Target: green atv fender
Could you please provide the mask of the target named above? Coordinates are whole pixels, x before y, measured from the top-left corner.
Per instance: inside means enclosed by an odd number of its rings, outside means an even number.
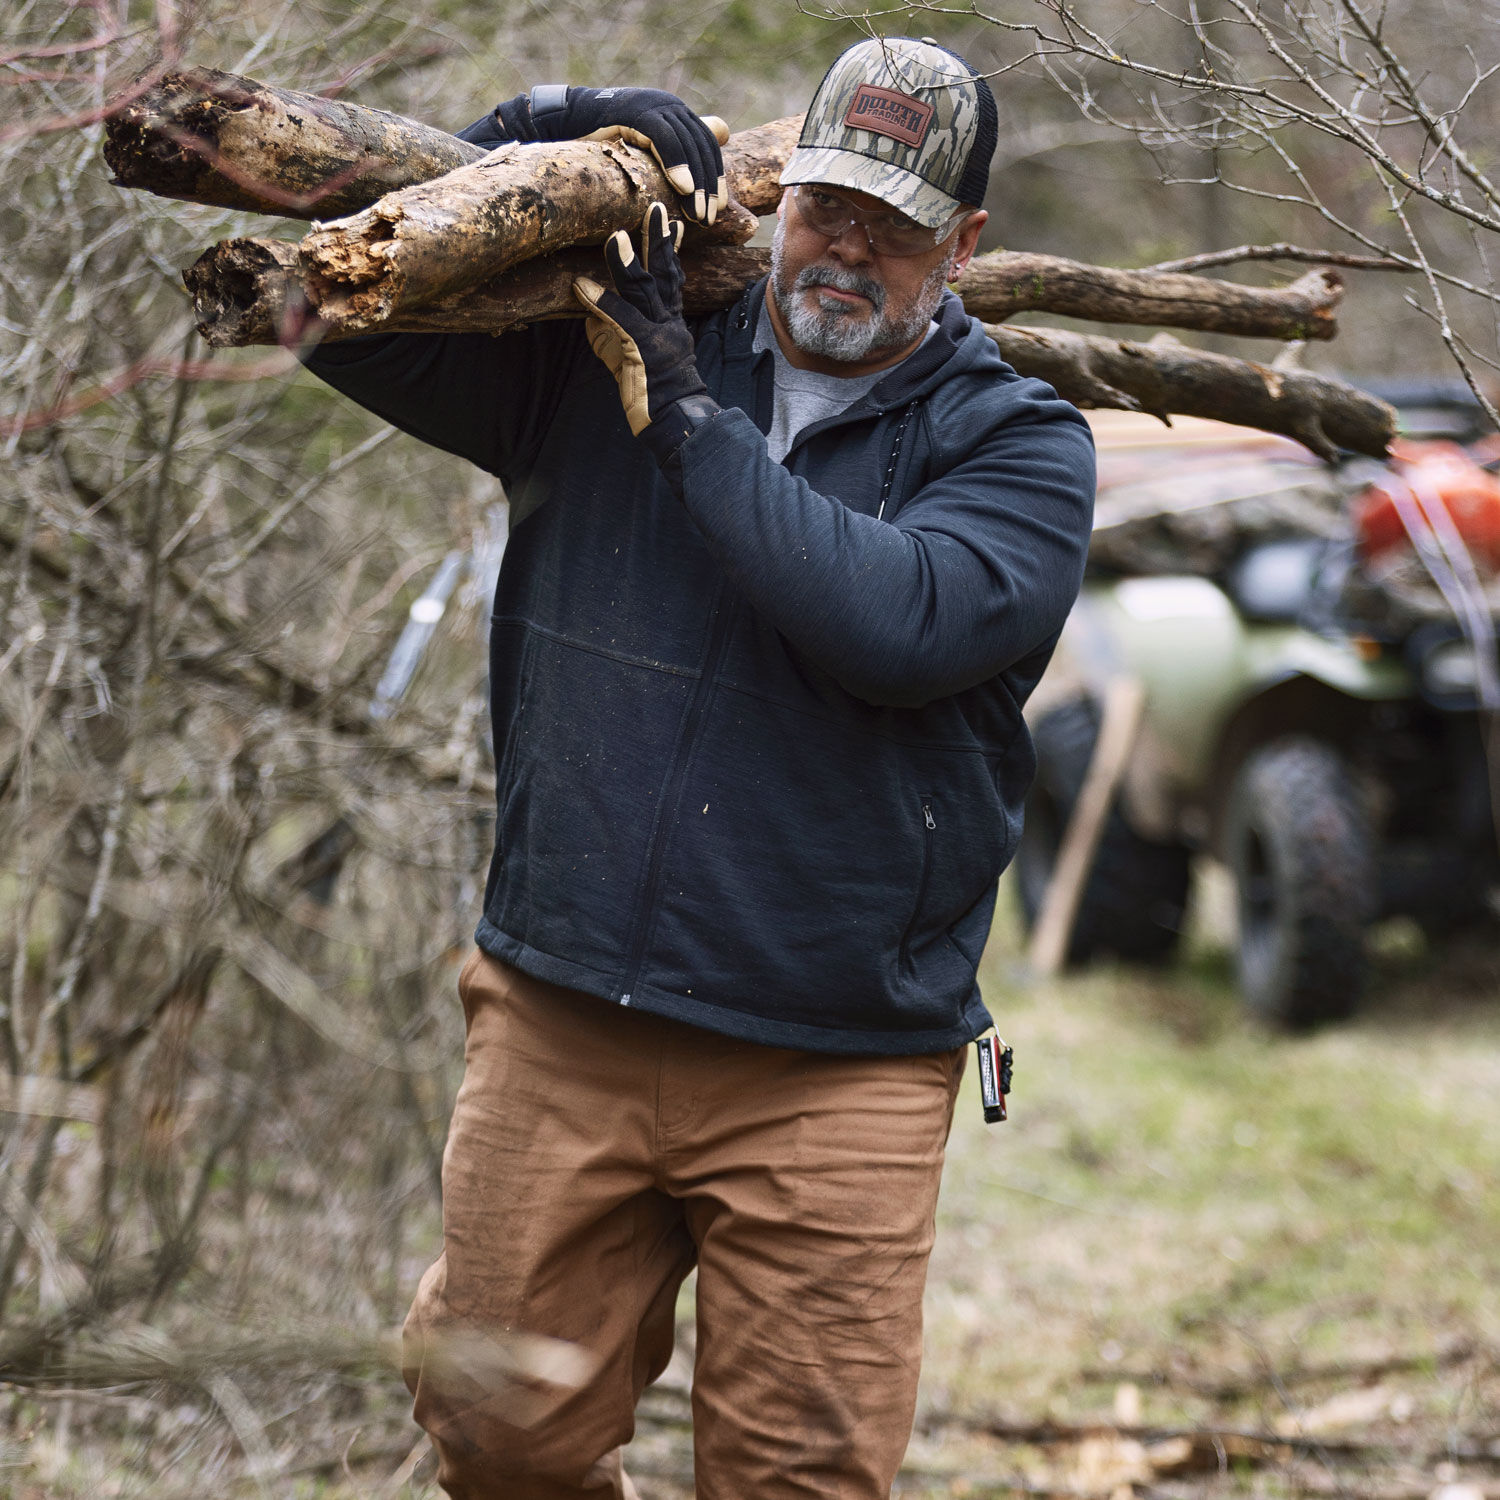
[[[1246,705],[1273,688],[1300,678],[1321,684],[1346,698],[1370,702],[1406,699],[1416,691],[1411,673],[1401,660],[1385,656],[1369,658],[1354,639],[1322,636],[1296,624],[1246,621],[1220,586],[1199,576],[1150,576],[1087,584],[1059,642],[1062,660],[1096,696],[1107,682],[1123,674],[1141,680],[1146,693],[1141,742],[1153,768],[1150,780],[1161,783],[1149,801],[1174,803],[1208,797],[1227,728]]]

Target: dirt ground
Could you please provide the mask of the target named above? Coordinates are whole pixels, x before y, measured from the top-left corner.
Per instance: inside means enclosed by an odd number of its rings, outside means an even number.
[[[1306,1039],[1270,1037],[1242,1017],[1210,910],[1176,968],[1156,974],[1100,969],[1039,986],[1019,972],[1011,918],[1003,916],[985,963],[986,995],[1017,1060],[1010,1122],[986,1127],[970,1075],[953,1129],[927,1303],[926,1359],[918,1424],[897,1493],[911,1498],[1039,1493],[1108,1498],[1218,1494],[1371,1496],[1375,1500],[1476,1500],[1500,1496],[1500,950],[1493,937],[1432,955],[1404,928],[1378,932],[1375,993],[1358,1021]],[[264,1385],[244,1384],[253,1419],[157,1385],[13,1397],[0,1442],[0,1495],[24,1500],[217,1494],[337,1500],[438,1499],[395,1380],[374,1374],[291,1385],[269,1415]],[[682,1500],[692,1494],[684,1355],[647,1397],[629,1464],[645,1500]],[[397,1281],[413,1276],[431,1247],[432,1224],[413,1236]]]

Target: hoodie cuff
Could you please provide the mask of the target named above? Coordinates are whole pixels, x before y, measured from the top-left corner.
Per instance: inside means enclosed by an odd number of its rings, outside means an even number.
[[[723,409],[710,395],[702,393],[686,397],[672,403],[646,428],[638,435],[640,439],[676,490],[681,493],[681,469],[680,450],[689,437],[720,414]]]

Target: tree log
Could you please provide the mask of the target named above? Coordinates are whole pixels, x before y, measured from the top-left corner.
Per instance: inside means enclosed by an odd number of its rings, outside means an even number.
[[[959,284],[966,306],[982,320],[1002,321],[1024,310],[1038,310],[1097,322],[1151,325],[1291,340],[1330,340],[1337,335],[1336,309],[1343,295],[1343,281],[1336,271],[1320,267],[1282,288],[1260,288],[1178,273],[1135,271],[1089,265],[1050,255],[1010,253],[976,257]]]
[[[198,69],[168,74],[106,121],[103,154],[117,185],[207,205],[303,218],[342,216],[360,210],[392,190],[439,176],[481,159],[487,152],[446,132],[388,112],[274,87],[218,70]]]
[[[194,301],[199,330],[214,348],[281,343],[290,346],[312,339],[342,339],[365,331],[345,323],[323,325],[303,286],[298,245],[291,242],[248,238],[223,241],[202,255],[183,275]],[[573,278],[584,273],[598,278],[604,265],[598,246],[574,247],[524,263],[505,275],[415,308],[400,309],[379,325],[375,332],[503,332],[535,321],[583,315],[571,292]],[[701,245],[683,250],[685,310],[692,316],[727,306],[768,270],[769,252],[759,248]]]
[[[233,239],[204,254],[185,275],[208,342],[221,347],[345,336],[371,330],[502,330],[542,318],[576,315],[570,284],[580,270],[597,271],[598,251],[564,248],[639,221],[645,203],[669,192],[652,157],[618,143],[578,142],[508,148],[494,154],[402,117],[202,69],[169,75],[107,123],[105,155],[120,184],[198,202],[302,216],[359,210],[340,223],[320,226],[301,243]],[[1009,326],[990,330],[1017,369],[1046,378],[1077,404],[1220,417],[1292,436],[1324,455],[1342,447],[1380,455],[1391,433],[1390,410],[1336,381],[1197,352]],[[1021,310],[1288,339],[1333,338],[1341,284],[1335,272],[1316,270],[1284,289],[1251,288],[1184,275],[1091,267],[1054,257],[1002,252],[977,258],[957,285],[971,314],[995,324]],[[780,196],[777,179],[801,124],[795,117],[733,136],[725,153],[732,196],[754,213],[770,209]],[[765,270],[766,253],[701,243],[686,252],[690,313],[726,305]],[[730,214],[729,232],[743,236],[749,216]]]
[[[394,192],[352,217],[315,228],[298,246],[306,296],[324,324],[362,332],[386,323],[392,316],[491,279],[522,262],[578,243],[600,243],[618,227],[638,227],[652,200],[675,201],[662,170],[650,153],[618,141],[574,141],[501,146],[478,163],[457,169],[438,179]],[[696,230],[694,236],[747,240],[759,221],[733,201],[712,230]]]
[[[104,156],[117,185],[202,204],[308,219],[333,219],[357,213],[391,191],[425,182],[483,159],[487,151],[436,128],[388,112],[267,85],[251,79],[207,68],[167,74],[106,121]],[[754,215],[772,211],[780,197],[779,175],[801,129],[801,116],[775,121],[732,136],[725,153],[731,195]]]
[[[1006,360],[1020,372],[1046,380],[1066,399],[1081,407],[1137,410],[1165,419],[1172,414],[1201,416],[1290,436],[1327,460],[1337,457],[1340,449],[1382,458],[1395,430],[1395,412],[1390,406],[1338,380],[1299,370],[1280,370],[1261,364],[1187,348],[1172,341],[1128,342],[1058,330],[999,325],[985,327]]]

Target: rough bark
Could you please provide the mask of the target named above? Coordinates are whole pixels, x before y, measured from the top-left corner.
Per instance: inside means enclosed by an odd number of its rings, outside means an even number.
[[[1336,309],[1343,293],[1343,279],[1333,270],[1320,268],[1281,288],[1260,288],[1172,272],[1134,271],[1088,265],[1046,254],[1005,253],[976,257],[963,277],[959,287],[970,310],[983,320],[1002,321],[1020,311],[1037,310],[1099,322],[1162,326],[1289,340],[1328,340],[1337,336]]]
[[[1290,436],[1325,458],[1335,458],[1340,448],[1381,458],[1395,432],[1395,412],[1388,405],[1340,381],[1304,371],[1275,369],[1270,366],[1188,348],[1167,340],[1141,344],[1056,330],[999,325],[985,327],[1007,361],[1020,371],[1048,381],[1064,397],[1080,407],[1137,410],[1166,419],[1171,414],[1202,416]]]
[[[216,244],[184,272],[184,281],[193,297],[202,335],[215,347],[273,344],[295,345],[311,338],[337,340],[364,331],[346,323],[324,326],[302,283],[298,245],[293,242],[237,238]],[[575,276],[586,274],[599,277],[604,262],[597,246],[571,248],[527,262],[500,277],[415,308],[397,310],[375,332],[501,332],[539,320],[582,315],[570,289]],[[684,249],[685,309],[692,316],[729,305],[768,269],[769,252],[755,247],[700,246]]]
[[[325,324],[357,332],[375,328],[398,314],[491,279],[524,261],[579,243],[599,243],[617,228],[638,226],[652,200],[674,201],[658,162],[646,151],[614,141],[572,141],[507,146],[435,180],[389,194],[365,211],[332,224],[316,226],[298,247],[307,298]],[[732,204],[718,226],[695,234],[742,241],[755,231],[755,216]]]
[[[257,81],[208,68],[169,74],[106,121],[104,155],[118,185],[203,204],[304,218],[342,216],[358,211],[394,189],[430,179],[481,159],[485,151],[443,131],[392,113],[270,86]]]
[[[483,159],[485,150],[432,127],[392,113],[267,85],[251,79],[206,68],[169,73],[106,121],[104,155],[118,185],[203,204],[324,221],[357,213],[393,190],[413,186]],[[801,129],[800,115],[734,134],[725,151],[731,195],[754,215],[772,210],[780,196],[779,173]]]

